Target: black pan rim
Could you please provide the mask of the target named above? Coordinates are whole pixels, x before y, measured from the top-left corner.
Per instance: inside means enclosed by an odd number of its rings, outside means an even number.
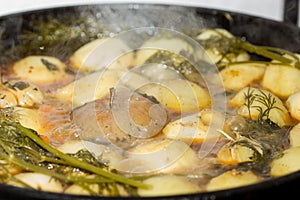
[[[212,14],[223,14],[236,15],[256,20],[260,20],[293,28],[294,29],[300,30],[300,28],[292,24],[287,24],[283,22],[278,21],[236,12],[225,11],[225,10],[197,7],[186,5],[177,5],[141,3],[102,3],[100,4],[92,4],[74,5],[70,5],[62,7],[55,7],[45,8],[20,12],[6,15],[0,16],[0,21],[8,18],[15,17],[19,17],[25,15],[36,13],[42,13],[56,11],[63,9],[75,9],[79,7],[102,6],[119,6],[138,5],[144,7],[169,7],[173,8],[182,7],[194,9],[198,12],[206,12]],[[216,191],[208,192],[204,192],[193,194],[173,196],[157,197],[143,197],[142,199],[208,199],[229,198],[233,195],[239,194],[243,195],[245,192],[250,193],[254,191],[267,189],[285,184],[287,182],[295,180],[300,180],[300,171],[281,177],[275,178],[261,182],[246,186],[231,189]],[[80,199],[85,200],[92,199],[120,199],[120,197],[99,197],[83,195],[76,195],[64,194],[40,191],[17,187],[1,183],[0,184],[0,189],[1,193],[8,190],[9,191],[18,193],[25,197],[37,199],[41,198],[46,200],[47,199],[53,199],[53,198],[62,200],[67,199]],[[141,199],[140,197],[130,197],[129,199]],[[127,197],[122,197],[122,199],[128,199]]]
[[[207,12],[212,14],[215,13],[221,13],[225,15],[229,14],[230,15],[237,15],[245,17],[249,17],[258,20],[264,20],[270,22],[286,25],[298,28],[300,29],[300,27],[295,26],[294,24],[288,23],[284,23],[283,21],[279,21],[274,19],[270,19],[262,16],[256,16],[252,14],[248,14],[236,11],[225,10],[218,8],[201,7],[199,6],[189,5],[178,3],[170,4],[166,3],[134,2],[122,2],[120,3],[112,1],[111,3],[103,2],[104,3],[99,2],[83,4],[71,4],[73,5],[68,4],[64,6],[60,6],[60,5],[49,7],[35,8],[27,10],[22,11],[21,9],[20,11],[13,13],[9,13],[4,15],[0,15],[0,20],[2,19],[14,17],[24,15],[32,14],[40,12],[50,12],[55,10],[68,9],[75,9],[81,7],[105,6],[127,6],[129,10],[130,9],[140,9],[141,5],[143,7],[162,7],[185,8],[189,8],[198,10],[202,12]]]

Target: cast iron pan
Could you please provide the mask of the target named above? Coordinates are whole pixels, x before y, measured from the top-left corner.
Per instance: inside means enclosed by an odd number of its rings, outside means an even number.
[[[235,35],[243,37],[254,44],[267,45],[284,48],[294,52],[300,52],[300,28],[289,22],[295,22],[295,15],[291,12],[285,15],[288,23],[279,22],[237,13],[232,13],[216,10],[183,6],[165,5],[135,4],[102,4],[98,5],[89,5],[47,9],[22,13],[1,17],[0,22],[0,34],[1,38],[0,43],[1,47],[0,62],[3,66],[8,62],[28,55],[37,54],[44,54],[56,56],[62,59],[67,59],[71,52],[85,42],[94,39],[90,36],[77,38],[55,44],[50,48],[43,48],[33,49],[28,45],[28,51],[18,51],[16,47],[22,43],[38,41],[38,38],[29,40],[19,37],[22,33],[30,31],[35,31],[37,21],[46,21],[53,18],[57,20],[65,23],[66,27],[74,25],[87,28],[90,31],[96,31],[102,29],[108,30],[104,34],[116,33],[138,27],[154,26],[173,29],[185,33],[193,33],[201,28],[216,27],[225,28]],[[203,200],[226,199],[260,199],[265,198],[269,199],[277,197],[291,198],[297,195],[300,184],[300,171],[286,176],[270,180],[244,187],[214,192],[187,195],[150,198],[143,199],[199,199]],[[11,199],[50,200],[85,200],[108,199],[103,197],[68,195],[44,192],[10,186],[4,184],[0,184],[0,199],[7,200]],[[71,42],[74,49],[66,49]]]

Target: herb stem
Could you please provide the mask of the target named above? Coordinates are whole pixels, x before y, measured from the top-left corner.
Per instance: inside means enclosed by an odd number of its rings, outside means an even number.
[[[112,180],[100,178],[88,178],[82,177],[70,176],[66,177],[64,174],[60,174],[47,169],[43,167],[40,167],[30,163],[23,161],[12,156],[10,159],[10,162],[22,168],[27,170],[32,171],[50,176],[64,181],[67,179],[67,182],[80,183],[84,182],[85,183],[104,183],[113,182]]]
[[[14,126],[23,134],[30,138],[36,143],[46,150],[53,154],[55,156],[61,158],[61,159],[66,161],[71,165],[79,168],[93,173],[113,180],[122,183],[130,185],[135,187],[147,189],[149,188],[149,186],[138,181],[133,180],[117,174],[106,171],[100,168],[85,162],[82,162],[73,157],[70,156],[60,151],[46,143],[34,132],[24,127],[20,124],[19,123],[9,122],[10,123]]]
[[[295,66],[296,68],[300,69],[300,64],[298,61],[292,60],[277,53],[273,52],[274,50],[275,48],[269,49],[271,48],[268,48],[261,46],[254,45],[248,42],[244,41],[240,40],[242,39],[237,39],[236,42],[237,46],[251,53],[255,53],[255,54],[263,56],[270,59],[276,60],[280,62]],[[280,52],[280,49],[277,48],[277,52]]]

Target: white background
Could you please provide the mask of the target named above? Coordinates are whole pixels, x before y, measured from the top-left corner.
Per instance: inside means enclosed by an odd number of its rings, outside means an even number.
[[[244,13],[263,17],[276,20],[281,21],[283,17],[283,0],[0,0],[0,16],[10,14],[16,12],[23,11],[34,10],[42,8],[63,6],[83,4],[106,3],[116,3],[120,2],[131,3],[141,2],[148,3],[152,2],[157,3],[163,3],[185,5],[190,5],[210,8],[214,8],[219,9]]]

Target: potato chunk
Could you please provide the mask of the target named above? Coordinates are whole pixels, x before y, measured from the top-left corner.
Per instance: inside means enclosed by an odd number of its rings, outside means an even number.
[[[276,95],[281,98],[287,98],[291,95],[300,90],[300,70],[289,66],[284,66],[275,64],[267,67],[263,78],[261,84],[262,86]]]
[[[184,194],[188,194],[195,193],[200,191],[200,189],[198,186],[187,179],[183,177],[179,176],[169,175],[161,175],[163,176],[158,176],[149,178],[143,181],[143,183],[150,185],[152,187],[149,189],[144,189],[138,188],[138,193],[141,197],[145,197],[156,196],[154,197],[161,196],[177,195]]]
[[[47,83],[52,83],[59,80],[63,79],[66,75],[65,68],[66,67],[64,63],[58,59],[54,57],[46,56],[29,56],[20,60],[13,64],[12,68],[17,77],[30,82],[38,84]]]
[[[34,130],[40,133],[43,129],[40,123],[39,118],[39,113],[37,109],[26,108],[20,107],[14,107],[14,111],[16,114],[18,120],[22,125],[26,127]]]
[[[229,165],[235,165],[239,163],[249,162],[253,162],[257,160],[263,153],[262,146],[258,143],[255,141],[242,136],[240,136],[237,141],[232,142],[234,141],[229,142],[223,146],[220,150],[217,155],[217,158],[220,163],[223,163]]]
[[[81,150],[87,150],[92,153],[97,158],[101,159],[102,162],[104,162],[110,166],[113,167],[122,160],[122,156],[118,153],[110,148],[104,145],[98,144],[91,142],[83,140],[72,140],[66,142],[59,146],[58,147],[57,149],[64,153],[69,154],[74,154]]]
[[[283,156],[279,158],[272,161],[271,165],[271,169],[270,174],[273,176],[277,177],[289,174],[290,173],[300,170],[300,147],[293,147],[288,149],[283,152]]]
[[[218,45],[211,45],[207,47],[206,48],[206,52],[210,58],[213,63],[223,63],[221,62],[227,63],[232,62],[245,61],[250,60],[250,57],[248,53],[243,51],[236,53],[231,52],[224,55],[224,51],[223,53],[222,50],[220,50]],[[224,37],[228,38],[232,38],[234,37],[230,32],[225,29],[220,28],[216,28],[214,29],[202,29],[200,33],[197,37],[197,40],[206,43],[206,40],[212,39],[213,41],[220,40]]]
[[[211,99],[208,91],[196,84],[187,80],[179,79],[174,80],[170,80],[160,83],[156,83],[148,84],[140,88],[139,92],[146,94],[149,96],[154,96],[165,108],[180,112],[194,112],[199,111],[211,104]]]
[[[222,70],[220,73],[221,74],[226,91],[236,91],[248,86],[254,81],[260,80],[263,76],[265,70],[264,66],[263,66],[259,64],[234,64],[236,65],[231,65]]]
[[[98,67],[91,64],[88,66],[87,67],[84,63],[86,59],[100,44],[104,42],[107,38],[100,38],[102,39],[97,39],[87,43],[82,46],[73,53],[73,55],[69,58],[70,64],[73,68],[84,71],[96,70],[96,68]],[[94,64],[96,65],[96,63]]]
[[[199,143],[205,141],[203,140],[215,139],[221,136],[221,134],[215,130],[218,129],[222,129],[224,120],[225,120],[224,116],[220,113],[213,111],[209,109],[205,109],[198,113],[184,117],[169,123],[163,130],[163,134],[168,138],[181,140],[188,143]],[[209,126],[214,126],[212,130],[209,132]]]
[[[237,187],[244,186],[256,183],[260,181],[262,179],[250,171],[244,172],[240,171],[233,170],[229,171],[228,171],[212,179],[211,180],[207,185],[206,189],[209,191],[220,190],[225,189],[229,189]]]
[[[173,140],[165,138],[164,139],[160,138],[161,139],[155,139],[141,143],[127,152],[128,158],[120,162],[118,166],[116,166],[118,170],[133,173],[140,173],[157,172],[167,174],[173,174],[175,173],[180,174],[184,174],[188,171],[190,172],[191,168],[196,167],[198,162],[200,161],[196,152],[189,147],[186,143],[177,140]]]
[[[300,121],[300,92],[297,92],[288,97],[287,102],[286,100],[286,105],[288,109],[288,110],[290,113],[291,117]]]
[[[23,81],[12,80],[5,82],[5,84],[4,85],[14,94],[19,106],[26,107],[31,107],[37,104],[41,104],[42,103],[44,99],[44,95],[42,91],[39,88],[39,87],[29,82]]]
[[[3,108],[17,106],[18,104],[18,100],[15,94],[8,88],[0,88],[0,108]]]
[[[291,124],[291,119],[288,111],[281,100],[277,96],[265,90],[254,88],[247,87],[238,92],[230,101],[230,104],[235,107],[238,107],[238,114],[256,120],[262,112],[264,112],[269,108],[265,105],[271,105],[270,102],[274,102],[273,107],[269,112],[268,116],[270,120],[271,120],[275,123],[280,127]],[[251,98],[253,98],[253,102],[250,103],[250,111],[246,104],[249,104]],[[261,107],[261,110],[257,109]]]
[[[121,40],[113,38],[100,38],[102,39],[97,39],[90,42],[82,46],[71,56],[70,61],[72,67],[81,71],[94,71],[101,70],[105,68],[114,69],[125,69],[140,65],[144,63],[150,56],[154,54],[158,50],[148,49],[132,50]],[[108,48],[113,49],[113,51],[101,51]]]
[[[109,70],[105,71],[98,71],[87,75],[63,87],[56,90],[55,95],[58,98],[64,101],[72,102],[74,106],[79,106],[96,99],[99,99],[109,94],[109,89],[113,87],[117,84],[120,79],[120,75],[121,71]]]

